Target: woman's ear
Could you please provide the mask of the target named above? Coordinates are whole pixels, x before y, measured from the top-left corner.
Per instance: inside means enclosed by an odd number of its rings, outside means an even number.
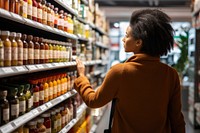
[[[140,39],[136,40],[136,45],[137,47],[141,47],[142,45],[142,41],[143,40]]]

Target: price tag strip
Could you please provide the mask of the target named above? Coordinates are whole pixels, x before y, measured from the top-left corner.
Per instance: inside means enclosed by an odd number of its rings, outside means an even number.
[[[27,68],[28,66],[29,70],[36,70],[37,69],[35,65],[28,65]]]
[[[17,14],[10,12],[11,16],[14,18],[16,19],[14,20],[17,20],[22,23],[24,24],[25,22],[21,16]]]
[[[36,64],[37,68],[42,69],[45,67],[42,65],[37,65]]]
[[[14,72],[12,68],[8,67],[4,68],[1,69],[6,73],[10,73]]]
[[[26,69],[22,66],[19,66],[15,67],[18,72],[25,71]]]
[[[12,131],[13,129],[14,131],[14,127],[10,124],[12,123],[10,123],[6,124],[6,125],[1,127],[0,130],[2,133],[8,133]]]

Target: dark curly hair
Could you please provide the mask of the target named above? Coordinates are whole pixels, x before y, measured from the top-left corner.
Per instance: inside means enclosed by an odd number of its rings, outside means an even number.
[[[161,11],[157,9],[147,9],[143,10],[138,10],[133,12],[130,21],[130,26],[132,30],[132,34],[135,39],[141,39],[142,41],[141,53],[142,52],[152,56],[158,56],[167,55],[167,54],[173,47],[174,41],[173,37],[174,35],[174,31],[170,23],[171,23],[171,20],[169,16]]]

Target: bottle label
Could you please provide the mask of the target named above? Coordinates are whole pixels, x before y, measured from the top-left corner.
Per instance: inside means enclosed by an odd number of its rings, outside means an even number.
[[[38,49],[34,49],[34,53],[35,51],[34,55],[34,59],[40,59],[40,50]]]
[[[4,60],[4,51],[3,47],[0,47],[0,59],[1,61]]]
[[[10,61],[11,59],[11,47],[4,47],[4,59]]]
[[[47,20],[47,12],[45,11],[44,10],[42,16],[43,20]]]
[[[30,107],[33,107],[33,94],[30,99]]]
[[[64,92],[65,90],[64,85],[66,84],[62,83],[61,86],[61,91]]]
[[[58,18],[56,16],[54,19],[54,24],[58,24]]]
[[[57,130],[58,123],[56,119],[54,122],[53,128]]]
[[[29,100],[28,98],[28,103],[27,107],[30,108],[32,107],[33,103],[33,102],[31,97]]]
[[[17,116],[18,118],[19,114],[19,104],[11,104],[11,116]]]
[[[32,7],[32,16],[36,18],[37,18],[37,7]]]
[[[65,55],[68,60],[69,58],[69,51],[66,51],[66,55]]]
[[[57,50],[54,50],[53,53],[53,59],[57,59]]]
[[[49,50],[45,50],[45,59],[49,59]]]
[[[12,60],[17,60],[18,58],[18,56],[17,49],[18,51],[17,47],[12,47],[12,55],[11,53],[12,57]]]
[[[60,117],[57,121],[58,126],[61,126],[62,122],[61,124],[61,119]]]
[[[22,7],[23,13],[23,15],[21,16],[26,17],[27,17],[27,2],[24,1],[23,4],[23,9]]]
[[[53,50],[49,50],[49,58],[52,59],[53,57]]]
[[[72,31],[73,33],[73,24],[72,23],[68,23],[68,27],[69,31]]]
[[[27,48],[23,48],[23,60],[28,60],[28,49]]]
[[[40,50],[40,59],[46,59],[44,58],[45,56],[45,50]]]
[[[43,90],[39,92],[39,100],[44,100],[44,90]]]
[[[68,112],[65,116],[66,125],[67,124],[68,124],[69,121],[68,116]]]
[[[23,60],[23,49],[24,48],[20,47],[18,49],[18,60]]]
[[[3,120],[5,121],[9,121],[9,108],[5,109],[3,109]]]
[[[28,51],[28,59],[34,59],[34,49],[33,48],[29,48]]]
[[[38,9],[37,12],[38,10],[37,15],[37,17],[40,19],[42,19],[42,9]]]
[[[57,86],[57,90],[59,94],[61,92],[61,88],[59,83]]]
[[[50,22],[52,21],[52,18],[50,17],[52,17],[51,14],[52,13],[47,13],[47,21]]]
[[[39,92],[34,92],[33,95],[33,102],[39,102]]]
[[[51,22],[54,23],[55,17],[55,16],[51,14]]]
[[[68,27],[68,21],[66,19],[64,22],[64,27]]]
[[[31,16],[32,16],[32,9],[33,11],[32,6],[31,4],[28,4],[28,8],[27,12],[29,12],[27,14]]]
[[[48,98],[49,96],[49,92],[48,94],[49,90],[47,87],[45,90],[44,88],[44,98]]]
[[[25,100],[23,101],[19,101],[19,112],[25,112],[26,110],[26,101]]]

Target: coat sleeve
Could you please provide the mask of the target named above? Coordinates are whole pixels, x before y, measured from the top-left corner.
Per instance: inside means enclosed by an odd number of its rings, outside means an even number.
[[[96,93],[93,89],[90,84],[90,83],[86,77],[82,76],[78,77],[75,81],[74,86],[77,91],[81,96],[83,100],[87,105],[88,106],[92,108],[97,108],[103,106],[112,100],[112,99],[117,97],[118,89],[119,89],[121,85],[123,68],[124,68],[122,63],[117,65],[113,66],[108,72],[102,84],[97,90]]]
[[[173,88],[171,98],[169,101],[169,111],[168,109],[169,118],[171,126],[171,129],[172,133],[185,133],[185,123],[183,115],[181,111],[181,90],[179,78],[177,72],[176,75],[175,82],[176,80],[175,88]]]

